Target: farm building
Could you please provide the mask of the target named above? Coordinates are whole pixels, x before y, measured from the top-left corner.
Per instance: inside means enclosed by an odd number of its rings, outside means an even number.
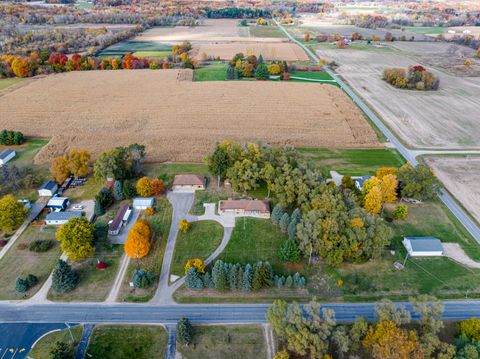
[[[228,199],[230,200],[220,201],[219,204],[219,214],[233,214],[237,216],[249,216],[263,218],[270,218],[270,211],[268,202],[259,200],[245,200],[247,199],[236,200]]]
[[[16,152],[14,150],[8,149],[6,149],[0,152],[0,166],[2,166],[8,162],[16,156]]]
[[[52,196],[57,192],[58,188],[58,186],[56,182],[52,181],[48,181],[44,183],[43,183],[39,190],[38,189],[39,196]]]
[[[127,224],[130,218],[132,211],[129,206],[129,205],[124,203],[120,207],[115,217],[111,223],[109,225],[108,233],[111,235],[118,235],[123,227]]]
[[[46,217],[46,224],[49,225],[62,225],[66,223],[72,218],[81,218],[83,213],[79,212],[50,212]]]
[[[144,210],[148,208],[152,208],[154,204],[154,198],[152,197],[138,197],[133,199],[133,208],[136,209],[140,210]]]
[[[176,175],[173,182],[172,187],[174,191],[190,191],[201,190],[205,189],[206,185],[206,181],[205,177],[200,175],[186,174]]]
[[[357,189],[361,191],[365,182],[372,177],[370,176],[366,175],[364,176],[358,177],[354,179],[355,183],[355,185],[357,188]]]
[[[66,210],[70,204],[69,198],[65,197],[61,197],[53,196],[48,202],[46,207],[52,212],[57,212]]]
[[[404,237],[403,242],[402,242],[407,251],[410,256],[443,256],[443,248],[442,244],[440,240],[434,237],[430,237]]]

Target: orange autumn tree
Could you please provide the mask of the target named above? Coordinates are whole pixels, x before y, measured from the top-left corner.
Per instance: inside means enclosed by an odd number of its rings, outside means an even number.
[[[155,179],[151,180],[151,185],[153,190],[153,194],[155,195],[159,195],[164,193],[165,191],[165,186],[163,181],[159,179]]]
[[[130,231],[127,238],[125,245],[125,251],[128,256],[133,259],[138,260],[144,257],[149,253],[151,242],[150,243],[151,231],[148,221],[144,220],[138,220],[133,226]]]

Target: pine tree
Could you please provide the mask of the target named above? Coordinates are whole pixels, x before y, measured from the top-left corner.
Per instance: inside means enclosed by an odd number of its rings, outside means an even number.
[[[285,241],[284,241],[279,250],[279,256],[280,260],[284,263],[293,262],[299,262],[300,260],[300,251],[298,247],[296,242],[293,240],[289,239]]]
[[[301,219],[301,213],[300,211],[297,207],[293,212],[290,218],[290,222],[287,229],[288,235],[290,240],[294,240],[296,237],[296,228]]]
[[[123,200],[124,196],[123,193],[122,182],[118,180],[117,179],[114,183],[113,190],[113,194],[116,201],[120,201]]]
[[[258,64],[264,64],[264,60],[262,55],[260,54],[258,58]]]
[[[73,272],[69,264],[64,261],[60,259],[56,265],[53,271],[52,276],[52,287],[56,292],[61,293],[67,292],[72,290],[76,287],[78,282],[78,278],[77,273]]]
[[[122,187],[123,196],[125,199],[129,199],[134,197],[137,195],[135,186],[128,181],[127,180],[123,182],[123,189]]]
[[[238,271],[236,263],[235,265],[233,265],[229,268],[228,277],[229,286],[231,290],[236,290],[237,286],[237,277]]]
[[[204,288],[204,284],[202,279],[198,271],[195,267],[191,267],[188,271],[185,280],[185,286],[190,289],[200,289]]]
[[[212,279],[215,286],[216,288],[218,280],[218,279],[220,276],[221,272],[223,272],[223,262],[220,260],[216,260],[212,270]]]
[[[280,220],[283,215],[283,210],[279,203],[274,208],[271,215],[271,220],[273,224],[277,225],[280,221]]]
[[[241,291],[242,289],[243,283],[244,271],[241,265],[238,265],[237,274],[237,285],[235,289],[238,291]]]
[[[245,267],[242,284],[242,290],[246,292],[250,292],[252,289],[253,270],[251,265],[249,264],[248,263]]]
[[[188,346],[191,342],[193,337],[193,328],[189,320],[185,317],[180,319],[177,323],[176,330],[176,339],[179,344]]]
[[[287,214],[289,213],[284,213],[281,218],[279,224],[282,231],[283,232],[287,232],[288,226],[290,222],[290,216]]]
[[[26,280],[20,277],[17,277],[16,279],[16,283],[15,288],[17,292],[22,293],[26,292],[29,288],[28,284]]]
[[[267,65],[263,64],[259,64],[257,67],[255,74],[256,79],[259,80],[268,80],[269,76],[268,68]]]
[[[269,267],[270,267],[268,263],[258,262],[256,266],[253,274],[252,285],[252,289],[253,291],[257,291],[263,288],[268,287],[270,286],[271,278],[271,271]]]
[[[289,276],[287,278],[286,277],[285,286],[291,288],[293,285],[293,280],[291,276]]]
[[[219,291],[223,291],[221,292],[228,290],[228,283],[226,274],[224,270],[220,271],[219,275],[215,284],[215,288]]]
[[[205,288],[215,288],[215,286],[212,279],[210,272],[206,272],[203,281],[204,279],[204,284]]]

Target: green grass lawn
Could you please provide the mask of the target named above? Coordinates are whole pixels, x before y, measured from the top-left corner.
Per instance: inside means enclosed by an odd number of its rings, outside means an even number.
[[[298,71],[293,71],[289,73],[292,76],[310,79],[319,80],[333,80],[333,79],[328,73],[324,71],[320,72],[316,72]],[[292,81],[297,81],[296,79],[292,79]],[[302,80],[297,80],[300,81]]]
[[[132,54],[135,56],[141,58],[149,58],[162,59],[168,56],[168,55],[172,53],[169,51],[138,51]]]
[[[177,163],[160,164],[156,163],[157,164],[146,164],[144,167],[144,171],[146,175],[152,178],[161,178],[165,181],[167,185],[170,185],[173,180],[174,176],[178,174],[197,174],[202,175],[209,176],[209,173],[207,165],[203,164]]]
[[[119,301],[138,302],[145,302],[151,299],[155,294],[160,274],[167,240],[172,218],[172,207],[165,195],[156,199],[155,214],[150,217],[146,217],[149,221],[152,229],[155,234],[153,243],[147,256],[141,259],[141,268],[147,271],[155,273],[156,277],[156,284],[146,289],[138,289],[130,288],[129,284],[132,279],[133,273],[136,268],[136,261],[131,261],[127,269],[119,295]]]
[[[217,190],[215,185],[215,189],[199,190],[195,191],[195,197],[194,202],[190,211],[191,214],[196,215],[203,215],[205,212],[204,203],[217,203],[221,200],[224,200],[228,198],[227,194]]]
[[[15,158],[9,163],[25,166],[32,165],[35,155],[40,151],[42,147],[48,144],[49,140],[41,139],[27,139],[27,142],[19,146],[0,146],[0,149],[6,148],[10,148],[14,149],[16,153]]]
[[[0,271],[1,275],[0,286],[0,300],[17,300],[31,297],[39,290],[50,274],[60,255],[60,244],[55,238],[56,227],[45,227],[43,230],[39,227],[29,226],[8,251],[0,261]],[[29,273],[38,277],[39,283],[25,293],[18,293],[15,289],[15,284],[17,276],[26,277]],[[40,253],[29,251],[28,246],[32,241],[38,239],[51,239],[55,240],[55,244],[53,248],[46,252]]]
[[[104,181],[96,179],[93,175],[90,175],[84,185],[73,188],[70,188],[63,193],[69,198],[71,202],[78,202],[84,200],[93,200],[103,186]]]
[[[15,84],[21,81],[23,81],[23,79],[19,78],[9,78],[5,79],[0,79],[0,91],[5,89],[10,86]]]
[[[103,325],[95,327],[87,349],[87,358],[98,359],[112,359],[125,358],[146,359],[163,357],[167,343],[167,334],[164,328],[160,326],[120,325]]]
[[[288,236],[283,233],[268,220],[242,217],[238,219],[230,240],[225,249],[218,259],[228,262],[239,263],[244,265],[248,263],[252,264],[258,261],[269,261],[272,265],[276,273],[283,272],[283,267],[278,257],[278,251],[282,243]]]
[[[96,54],[100,57],[116,57],[125,55],[127,53],[133,53],[141,51],[168,52],[171,50],[171,46],[164,44],[153,42],[131,41],[125,40],[112,45]]]
[[[183,233],[179,233],[176,242],[172,262],[170,269],[170,273],[179,276],[184,276],[184,268],[185,264],[188,259],[199,258],[203,260],[207,259],[221,243],[223,236],[223,227],[215,221],[200,221],[198,222],[191,222],[189,231],[184,235]]]
[[[100,243],[96,245],[94,256],[78,263],[71,263],[73,269],[79,276],[79,282],[77,287],[72,291],[65,293],[57,293],[51,289],[48,294],[48,299],[54,301],[101,301],[105,300],[109,293],[114,281],[123,253],[123,245],[110,245],[107,243]],[[96,266],[99,260],[105,261],[108,267],[104,270],[98,270]]]
[[[351,149],[333,150],[321,148],[298,148],[301,157],[310,163],[314,163],[318,166],[325,167],[328,171],[333,170],[345,175],[362,175],[369,174],[373,175],[378,167],[400,167],[406,162],[401,155],[395,149]]]
[[[286,37],[286,35],[276,26],[251,26],[253,27],[249,27],[250,35],[252,37],[274,38],[279,38]]]
[[[192,344],[187,347],[177,345],[177,349],[185,359],[221,359],[225,358],[234,359],[262,359],[267,358],[266,345],[263,332],[261,326],[242,326],[195,326]]]
[[[194,81],[226,81],[226,76],[227,64],[223,63],[212,63],[206,66],[198,68],[194,70]]]
[[[443,34],[447,33],[448,28],[444,27],[422,27],[410,26],[406,26],[402,28],[406,31],[411,32],[418,34],[426,34],[424,35],[431,34]]]
[[[37,342],[34,348],[28,353],[28,357],[35,359],[39,359],[50,358],[50,352],[55,346],[57,341],[64,342],[68,344],[72,343],[71,334],[72,334],[75,340],[74,347],[74,353],[76,349],[81,338],[83,332],[83,328],[80,324],[71,328],[71,332],[67,329],[62,330],[53,332],[47,335]]]

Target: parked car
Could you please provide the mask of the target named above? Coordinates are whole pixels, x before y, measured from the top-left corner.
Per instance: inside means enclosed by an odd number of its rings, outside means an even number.
[[[84,208],[84,206],[80,204],[76,204],[78,205],[75,205],[71,208],[74,210],[83,210]]]

